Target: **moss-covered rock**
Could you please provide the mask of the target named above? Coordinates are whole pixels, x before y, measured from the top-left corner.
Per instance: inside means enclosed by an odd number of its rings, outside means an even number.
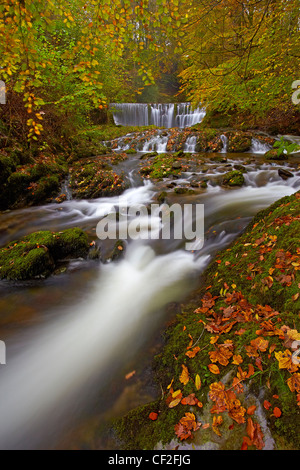
[[[288,159],[287,155],[283,152],[283,150],[280,151],[279,149],[271,149],[264,154],[264,157],[268,160],[279,160],[279,161]]]
[[[233,133],[228,133],[228,146],[227,151],[230,153],[242,153],[250,150],[252,142],[252,138],[249,134],[241,132],[235,132]]]
[[[87,237],[85,233],[79,228],[72,228],[61,232],[39,231],[26,236],[23,239],[11,242],[6,246],[0,249],[0,278],[12,280],[25,280],[43,276],[45,277],[55,270],[56,264],[59,260],[70,257],[75,258],[86,256],[89,248]]]
[[[37,160],[30,164],[21,166],[14,163],[14,159],[12,157],[1,160],[6,162],[5,170],[3,167],[3,175],[1,174],[0,178],[6,176],[0,190],[0,210],[3,210],[43,203],[51,201],[53,197],[57,196],[60,188],[60,184],[62,180],[66,175],[68,170],[65,161],[58,157],[46,157]]]
[[[152,179],[160,180],[169,176],[174,175],[176,176],[181,174],[181,173],[186,167],[181,162],[177,162],[177,158],[173,155],[167,154],[158,154],[150,163],[146,164],[143,163],[141,167],[140,172],[142,175]]]
[[[238,170],[234,170],[225,174],[222,178],[222,185],[227,186],[231,186],[229,187],[236,186],[242,186],[244,183],[244,177],[242,172]]]
[[[128,186],[125,180],[124,174],[119,174],[113,171],[108,165],[106,161],[96,160],[88,161],[85,164],[79,162],[70,169],[71,175],[70,186],[72,190],[73,197],[78,199],[87,198],[94,198],[117,195],[121,194]]]

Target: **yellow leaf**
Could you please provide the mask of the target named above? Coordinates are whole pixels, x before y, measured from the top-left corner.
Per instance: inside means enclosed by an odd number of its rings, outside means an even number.
[[[180,382],[184,384],[185,386],[189,381],[189,375],[188,368],[184,365],[182,363],[182,372],[179,378]]]
[[[197,374],[195,378],[195,386],[197,390],[200,390],[201,386],[201,380],[199,374]]]

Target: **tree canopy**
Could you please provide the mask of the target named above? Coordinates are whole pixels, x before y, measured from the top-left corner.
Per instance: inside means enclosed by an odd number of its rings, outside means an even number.
[[[42,0],[1,0],[0,5],[0,50],[1,58],[0,79],[5,81],[10,98],[6,113],[11,115],[19,111],[28,128],[27,138],[37,140],[43,129],[43,109],[54,110],[56,115],[69,116],[80,121],[93,109],[103,109],[110,102],[157,100],[157,96],[176,99],[189,99],[197,106],[200,101],[221,112],[236,108],[261,113],[273,106],[291,106],[291,85],[297,78],[299,59],[299,14],[300,0],[181,0],[49,0],[46,5]],[[178,91],[178,80],[181,80],[181,94],[174,98]],[[162,92],[159,96],[157,86]]]

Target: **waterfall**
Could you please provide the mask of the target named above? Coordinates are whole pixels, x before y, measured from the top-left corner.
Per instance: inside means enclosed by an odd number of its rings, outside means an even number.
[[[185,152],[194,153],[197,141],[197,136],[188,136],[184,145],[183,151]]]
[[[155,125],[159,127],[164,127],[168,128],[177,127],[182,128],[191,126],[201,122],[205,115],[205,109],[200,107],[193,109],[190,103],[181,103],[175,104],[171,103],[163,104],[124,103],[123,103],[116,103],[111,105],[113,112],[114,121],[116,125],[133,126],[144,126]]]
[[[222,134],[220,137],[223,144],[223,149],[222,147],[221,153],[225,153],[227,152],[228,144],[228,138],[224,135]]]
[[[158,134],[159,135],[155,135],[145,142],[142,149],[143,152],[156,151],[159,153],[163,153],[167,151],[168,136],[162,136]]]
[[[253,138],[252,141],[252,143],[250,151],[251,153],[260,154],[264,154],[271,149],[271,146],[265,143],[264,143],[257,139]]]

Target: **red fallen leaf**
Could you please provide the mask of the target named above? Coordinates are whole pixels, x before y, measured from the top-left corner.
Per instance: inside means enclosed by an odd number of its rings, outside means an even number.
[[[197,404],[199,400],[196,398],[194,393],[191,394],[181,400],[181,404],[186,405],[195,405]]]
[[[247,410],[247,414],[249,415],[253,415],[256,409],[256,407],[257,406],[254,405],[250,406]]]
[[[273,410],[273,412],[272,417],[273,415],[277,418],[278,418],[280,417],[282,413],[280,409],[277,407],[276,406]]]
[[[277,395],[273,395],[273,398],[278,399],[280,397]]]
[[[243,437],[243,442],[241,448],[241,450],[248,450],[248,445],[251,445],[252,444],[248,437],[246,436]]]
[[[241,328],[234,333],[237,335],[241,335],[246,332],[246,329],[242,328]]]
[[[158,416],[158,413],[154,412],[152,412],[149,414],[149,418],[154,421],[157,420]]]
[[[260,450],[264,447],[263,434],[260,427],[259,423],[253,422],[252,418],[248,418],[247,423],[247,433],[250,439],[252,444],[259,450]],[[249,443],[248,441],[245,442]]]
[[[263,405],[266,410],[270,410],[268,409],[272,406],[270,402],[266,400],[265,400],[263,404]]]
[[[258,368],[262,371],[263,371],[261,360],[260,358],[256,358],[255,363]]]
[[[254,374],[254,366],[251,364],[248,365],[248,369],[247,378],[248,378],[252,375]]]
[[[227,429],[232,430],[234,427],[234,423],[233,423],[227,427],[229,428]]]
[[[221,262],[221,260],[216,260],[216,263],[220,264]]]

